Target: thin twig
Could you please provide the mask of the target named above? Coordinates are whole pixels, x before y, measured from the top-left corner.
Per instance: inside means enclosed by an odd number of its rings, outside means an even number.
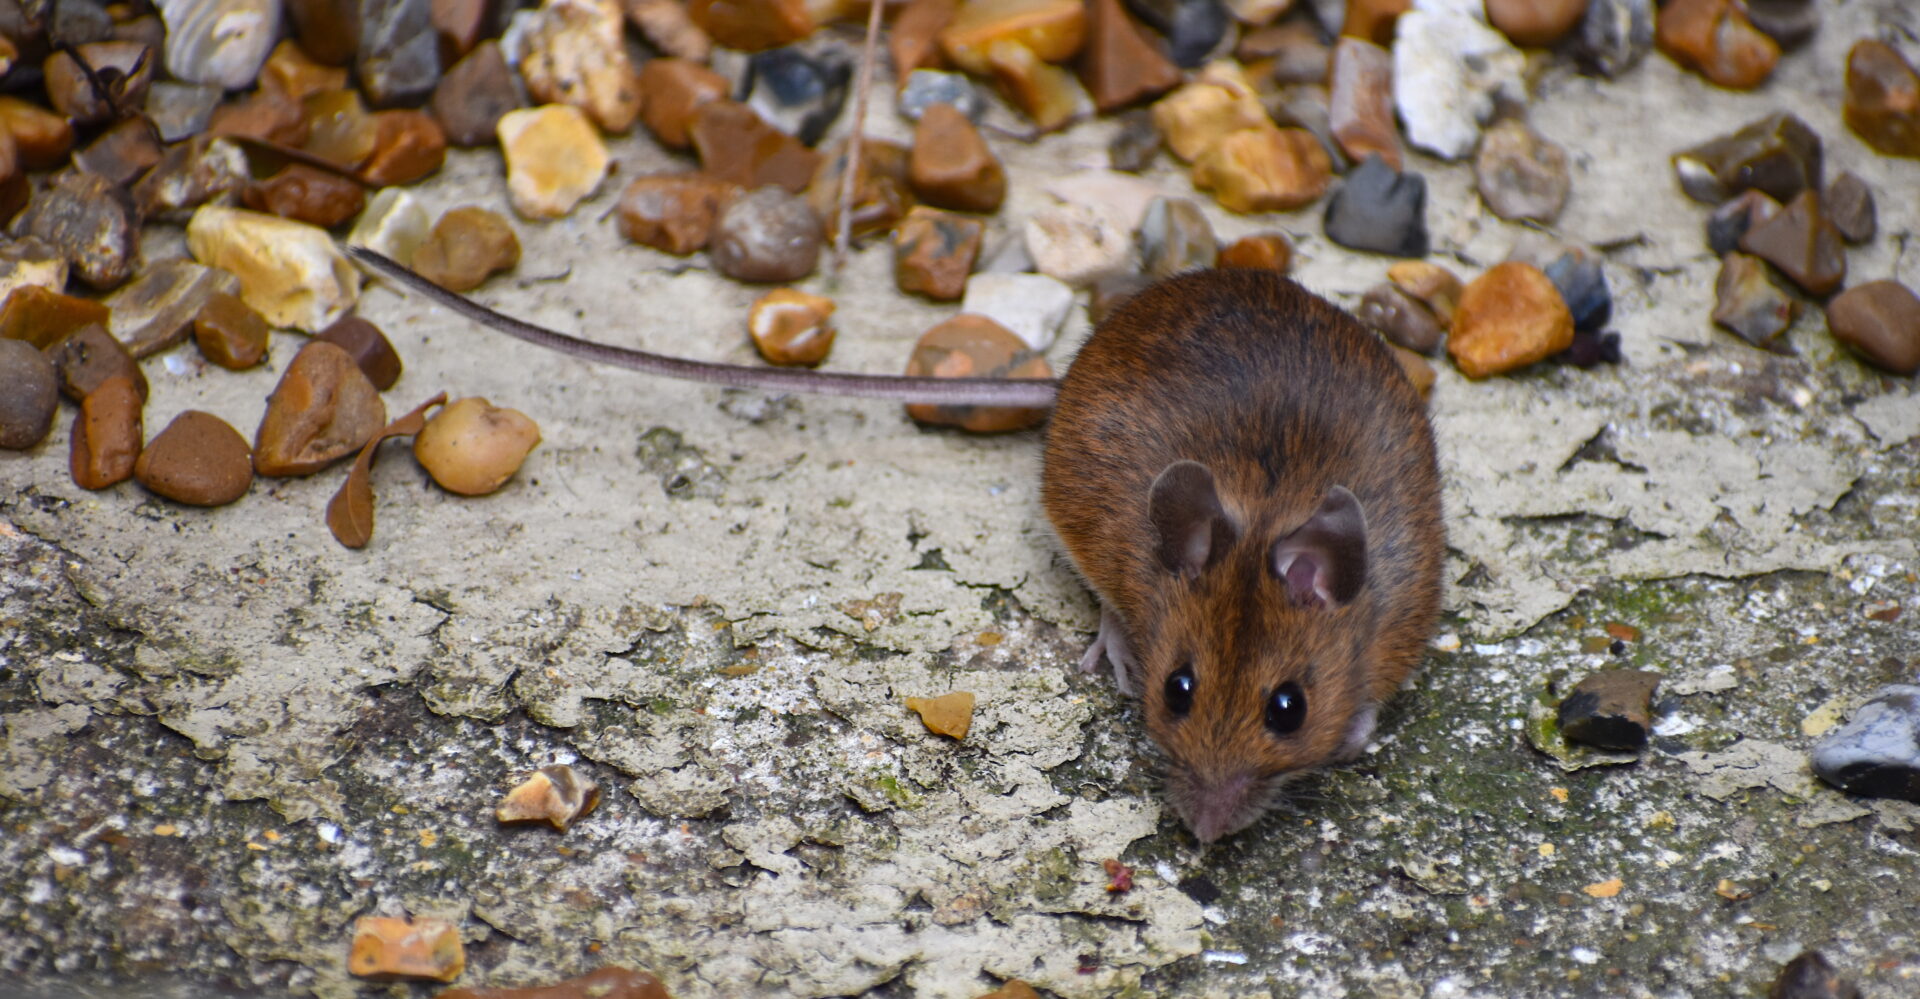
[[[845,173],[842,179],[838,212],[839,223],[835,242],[834,269],[837,274],[845,265],[851,239],[853,205],[862,156],[864,124],[874,68],[877,58],[877,46],[884,0],[870,0],[870,12],[855,95],[854,115],[848,139]]]

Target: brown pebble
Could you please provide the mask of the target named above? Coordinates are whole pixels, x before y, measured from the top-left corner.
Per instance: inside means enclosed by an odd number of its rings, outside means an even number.
[[[1588,0],[1486,0],[1485,11],[1488,21],[1517,45],[1525,47],[1543,47],[1553,45],[1579,24],[1588,9]]]
[[[1382,333],[1388,341],[1400,347],[1424,354],[1432,354],[1441,344],[1443,329],[1438,320],[1423,303],[1395,284],[1381,283],[1370,288],[1363,296],[1354,314],[1362,323]]]
[[[471,50],[489,28],[489,18],[493,5],[490,0],[432,0],[430,8],[430,21],[439,39],[442,64],[451,63]]]
[[[115,184],[124,186],[138,178],[162,159],[164,151],[159,135],[151,123],[141,116],[123,120],[101,132],[89,145],[73,154],[74,163],[81,169],[105,178]]]
[[[674,254],[690,254],[706,247],[716,220],[722,208],[741,193],[738,186],[698,172],[644,175],[633,179],[618,201],[619,227],[623,235],[632,241]]]
[[[1489,209],[1501,219],[1534,221],[1550,225],[1560,216],[1570,190],[1567,153],[1561,146],[1549,141],[1518,120],[1509,117],[1484,132],[1475,160],[1476,189]]]
[[[257,84],[264,90],[271,90],[297,101],[311,94],[323,91],[344,89],[349,85],[348,72],[345,68],[326,65],[312,59],[291,37],[280,41],[269,55],[260,72]]]
[[[248,207],[326,228],[340,225],[360,212],[365,204],[365,190],[358,182],[337,173],[300,163],[291,163],[266,179],[249,184],[242,199]]]
[[[1273,127],[1273,122],[1249,81],[1236,71],[1206,76],[1180,87],[1154,103],[1151,109],[1153,120],[1170,150],[1181,159],[1190,162],[1197,161],[1229,134],[1248,129]]]
[[[1443,328],[1450,327],[1463,290],[1463,285],[1458,276],[1443,266],[1425,261],[1401,261],[1389,266],[1387,273],[1389,280],[1423,303],[1439,320]]]
[[[1823,196],[1822,205],[1830,219],[1848,243],[1859,244],[1871,241],[1877,230],[1876,207],[1871,189],[1862,178],[1850,172],[1843,172],[1828,183]]]
[[[1796,309],[1794,300],[1773,281],[1766,264],[1757,257],[1735,252],[1725,254],[1715,285],[1716,302],[1710,318],[1755,346],[1764,347],[1791,325]]]
[[[1359,38],[1342,37],[1335,43],[1330,63],[1331,86],[1328,105],[1329,127],[1335,140],[1348,157],[1356,163],[1363,162],[1371,155],[1378,155],[1397,172],[1402,168],[1402,151],[1395,123],[1391,89],[1392,77],[1392,58],[1387,49]]]
[[[1080,0],[993,0],[963,4],[939,35],[943,51],[954,64],[977,76],[989,73],[995,49],[1016,46],[1046,62],[1058,62],[1071,58],[1081,47],[1086,35],[1087,14]]]
[[[44,350],[90,324],[109,324],[110,310],[96,301],[68,296],[36,284],[27,284],[15,288],[0,305],[0,338],[24,340],[36,349]]]
[[[1819,951],[1807,950],[1787,962],[1769,989],[1766,999],[1861,999],[1861,993],[1853,982],[1840,976],[1832,964]],[[1739,895],[1742,900],[1752,893]]]
[[[676,0],[626,0],[624,6],[627,17],[642,36],[665,57],[684,59],[703,64],[710,58],[713,41],[690,17],[684,4]]]
[[[537,425],[526,415],[514,409],[494,406],[484,397],[469,397],[451,401],[434,415],[414,439],[413,450],[415,458],[440,487],[459,495],[473,496],[489,494],[500,488],[515,474],[541,439]]]
[[[1343,35],[1364,39],[1381,46],[1389,46],[1393,43],[1395,25],[1399,16],[1413,8],[1412,0],[1347,0],[1341,31]]]
[[[1656,23],[1656,45],[1679,65],[1696,71],[1714,84],[1733,89],[1752,89],[1767,79],[1781,54],[1777,43],[1754,26],[1734,0],[1674,0],[1660,8]]]
[[[718,98],[699,106],[689,135],[705,172],[749,190],[772,184],[796,194],[804,191],[812,181],[821,157],[796,138],[778,130],[745,105]]]
[[[984,316],[961,313],[927,330],[916,343],[905,370],[909,377],[1048,378],[1053,374],[1043,355],[1000,324]],[[909,404],[906,408],[911,418],[924,423],[956,426],[975,433],[1005,432],[1034,426],[1046,418],[1046,409],[958,405]]]
[[[1493,267],[1465,287],[1455,314],[1446,348],[1458,368],[1470,378],[1482,378],[1524,367],[1563,351],[1573,343],[1572,317],[1553,282],[1535,266],[1511,260]]]
[[[1245,128],[1221,139],[1193,165],[1192,178],[1196,188],[1211,189],[1217,202],[1230,211],[1246,214],[1297,209],[1323,195],[1331,181],[1331,161],[1325,149],[1308,130],[1268,127]]]
[[[1848,127],[1876,150],[1889,155],[1920,158],[1920,76],[1898,51],[1885,43],[1874,39],[1862,39],[1849,52],[1846,69],[1846,96],[1843,108],[1843,117]]]
[[[289,17],[289,32],[305,52],[318,62],[331,66],[344,66],[351,62],[360,43],[361,28],[359,3],[355,0],[287,0],[286,11]]]
[[[1270,67],[1266,75],[1277,83],[1283,85],[1324,83],[1329,74],[1330,49],[1321,42],[1317,32],[1307,21],[1288,19],[1279,23],[1251,31],[1243,35],[1236,51],[1242,63],[1250,65],[1258,61],[1266,61]]]
[[[224,198],[246,186],[249,168],[246,155],[233,140],[198,136],[167,148],[159,162],[133,185],[132,191],[138,211],[143,218],[173,220],[209,201]]]
[[[1437,378],[1437,373],[1433,365],[1420,354],[1396,345],[1388,345],[1403,373],[1423,399],[1428,398]]]
[[[1904,285],[1891,279],[1862,283],[1843,292],[1827,304],[1827,320],[1829,329],[1837,339],[1853,348],[1877,366],[1899,374],[1912,375],[1920,370],[1920,297]]]
[[[255,438],[254,470],[263,476],[287,476],[311,474],[358,449],[386,424],[386,408],[375,387],[348,352],[333,344],[314,340],[305,345],[293,359],[273,392]]]
[[[976,701],[975,695],[970,692],[953,692],[933,698],[905,697],[905,706],[919,715],[923,724],[929,732],[950,737],[956,740],[964,740],[969,731]]]
[[[1216,266],[1272,270],[1282,273],[1289,272],[1293,253],[1290,241],[1283,233],[1274,232],[1256,234],[1244,237],[1225,247],[1220,253]]]
[[[1562,735],[1568,740],[1613,750],[1634,751],[1646,745],[1651,728],[1651,696],[1662,677],[1658,673],[1634,670],[1603,670],[1587,676],[1572,688],[1558,708],[1558,722]]]
[[[16,147],[20,163],[30,170],[47,170],[58,166],[67,159],[74,143],[74,130],[66,118],[29,101],[14,96],[0,96],[0,130],[10,135]]]
[[[39,350],[27,342],[15,339],[0,339],[0,448],[19,450],[35,446],[49,434],[58,406],[57,376],[52,362]]]
[[[894,275],[900,291],[921,294],[938,301],[951,301],[961,298],[984,239],[984,223],[977,219],[923,206],[915,206],[893,235]]]
[[[203,356],[219,366],[234,370],[250,368],[265,358],[270,336],[270,326],[260,314],[237,296],[216,291],[208,300],[194,319],[193,329],[196,343]]]
[[[447,72],[436,87],[429,107],[450,144],[461,147],[487,146],[497,142],[497,124],[503,115],[524,105],[497,41],[490,39],[479,44]]]
[[[386,110],[374,113],[376,138],[373,151],[360,169],[360,177],[366,184],[376,187],[411,184],[439,170],[444,160],[447,143],[445,133],[433,117],[423,112],[411,110]]]
[[[989,68],[1002,93],[1031,119],[1040,131],[1051,131],[1062,127],[1071,121],[1085,98],[1083,90],[1071,73],[1046,61],[1025,45],[1014,43],[995,44],[987,51]]]
[[[1709,248],[1715,253],[1722,255],[1736,250],[1747,231],[1772,219],[1782,210],[1780,203],[1759,189],[1749,189],[1716,207],[1707,220],[1706,231]]]
[[[1078,58],[1079,75],[1097,109],[1104,114],[1168,90],[1182,82],[1180,71],[1148,38],[1119,0],[1089,0],[1086,6],[1086,38]]]
[[[1842,238],[1838,230],[1821,212],[1818,193],[1808,189],[1794,199],[1775,217],[1750,229],[1740,240],[1740,248],[1773,264],[1804,290],[1811,294],[1824,296],[1839,288],[1846,276],[1846,257]]]
[[[144,398],[131,379],[122,374],[105,380],[83,399],[71,435],[70,474],[77,485],[90,490],[104,489],[133,477],[136,462],[142,450],[142,406]]]
[[[176,502],[200,506],[220,506],[237,500],[247,492],[254,474],[247,442],[235,429],[213,414],[189,409],[181,413],[141,451],[134,468],[134,478],[148,490]]]
[[[671,999],[665,987],[652,975],[619,967],[609,966],[550,985],[512,988],[484,988],[462,987],[441,992],[435,999]]]
[[[492,273],[514,267],[520,258],[520,246],[511,225],[498,214],[476,206],[464,206],[449,211],[438,220],[426,239],[415,252],[411,267],[427,279],[450,291],[463,292],[477,287]]]
[[[887,34],[887,43],[896,78],[903,87],[909,75],[918,68],[938,69],[943,63],[937,36],[951,20],[958,6],[958,0],[910,0],[895,18]]]
[[[102,177],[82,171],[66,171],[38,193],[12,224],[14,234],[35,236],[60,249],[68,259],[72,274],[94,290],[110,290],[131,277],[141,227],[126,190]]]
[[[1006,193],[1006,178],[1002,165],[965,115],[948,103],[930,105],[916,125],[908,172],[913,192],[930,205],[954,210],[990,213],[998,209]]]
[[[379,139],[379,128],[374,116],[366,110],[358,90],[336,90],[311,94],[300,102],[310,126],[309,135],[301,147],[307,152],[347,170],[357,169],[373,152]]]
[[[1820,135],[1794,114],[1777,112],[1674,155],[1672,160],[1684,192],[1702,203],[1717,204],[1747,189],[1760,189],[1779,202],[1789,201],[1803,190],[1819,188],[1824,160]]]
[[[123,344],[100,323],[90,323],[49,347],[45,351],[56,369],[62,393],[76,401],[81,401],[111,377],[124,377],[131,381],[142,400],[148,395],[148,383],[136,360]]]
[[[746,51],[755,51],[787,45],[805,39],[814,29],[814,23],[803,0],[691,0],[686,9],[694,23],[721,46]]]
[[[914,202],[908,179],[908,149],[891,141],[867,138],[862,141],[859,170],[850,211],[853,233],[856,237],[892,229],[905,215]],[[838,237],[840,198],[848,156],[848,142],[841,140],[833,145],[822,158],[806,194],[809,203],[823,223],[828,240]]]
[[[385,392],[396,383],[402,372],[402,362],[392,345],[376,325],[360,317],[349,315],[337,320],[314,338],[318,341],[332,343],[348,353],[378,390]]]
[[[408,919],[366,916],[356,919],[348,964],[351,974],[364,977],[413,978],[450,982],[459,976],[465,965],[464,950],[457,927],[441,919],[426,917]]]
[[[723,208],[716,221],[710,244],[710,254],[715,271],[738,280],[754,282],[781,282],[797,280],[814,270],[823,239],[821,222],[804,198],[788,193],[777,186],[766,186],[735,198]]]
[[[205,134],[211,138],[227,137],[250,138],[290,147],[299,147],[307,141],[311,130],[303,102],[272,90],[261,90],[249,97],[223,104],[213,110]]]
[[[690,129],[700,108],[710,101],[727,98],[730,89],[726,79],[706,66],[686,59],[661,58],[648,61],[639,72],[639,90],[643,97],[641,121],[662,144],[675,149],[685,148],[691,143]]]
[[[768,292],[754,303],[749,313],[748,328],[752,341],[763,358],[772,364],[813,366],[823,361],[831,349],[836,333],[829,319],[836,307],[831,299],[786,288],[779,288]]]

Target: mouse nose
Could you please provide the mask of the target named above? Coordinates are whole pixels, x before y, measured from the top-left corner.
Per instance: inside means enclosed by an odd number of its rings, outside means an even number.
[[[1182,814],[1192,832],[1203,843],[1213,842],[1247,825],[1257,812],[1251,807],[1250,796],[1255,780],[1251,773],[1240,773],[1215,781],[1194,780],[1188,786],[1188,793],[1177,799]]]

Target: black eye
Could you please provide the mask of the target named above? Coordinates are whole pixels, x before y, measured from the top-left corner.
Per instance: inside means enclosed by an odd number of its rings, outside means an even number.
[[[1197,684],[1191,665],[1185,665],[1168,677],[1165,683],[1164,698],[1168,710],[1176,716],[1185,717],[1192,708],[1194,694]]]
[[[1287,736],[1298,730],[1306,719],[1307,707],[1305,694],[1298,684],[1289,681],[1276,689],[1267,702],[1265,714],[1265,725],[1274,735]]]

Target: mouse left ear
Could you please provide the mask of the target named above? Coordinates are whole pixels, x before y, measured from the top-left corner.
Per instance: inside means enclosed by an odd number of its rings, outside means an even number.
[[[1156,534],[1157,554],[1163,566],[1174,574],[1190,579],[1197,577],[1222,556],[1233,541],[1236,530],[1219,499],[1213,474],[1205,465],[1183,459],[1167,466],[1150,486],[1147,514]]]
[[[1366,580],[1368,565],[1365,516],[1361,504],[1348,489],[1336,485],[1330,489],[1317,511],[1299,528],[1275,542],[1271,555],[1271,570],[1286,586],[1289,595],[1296,606],[1316,608],[1346,604],[1356,596]]]

